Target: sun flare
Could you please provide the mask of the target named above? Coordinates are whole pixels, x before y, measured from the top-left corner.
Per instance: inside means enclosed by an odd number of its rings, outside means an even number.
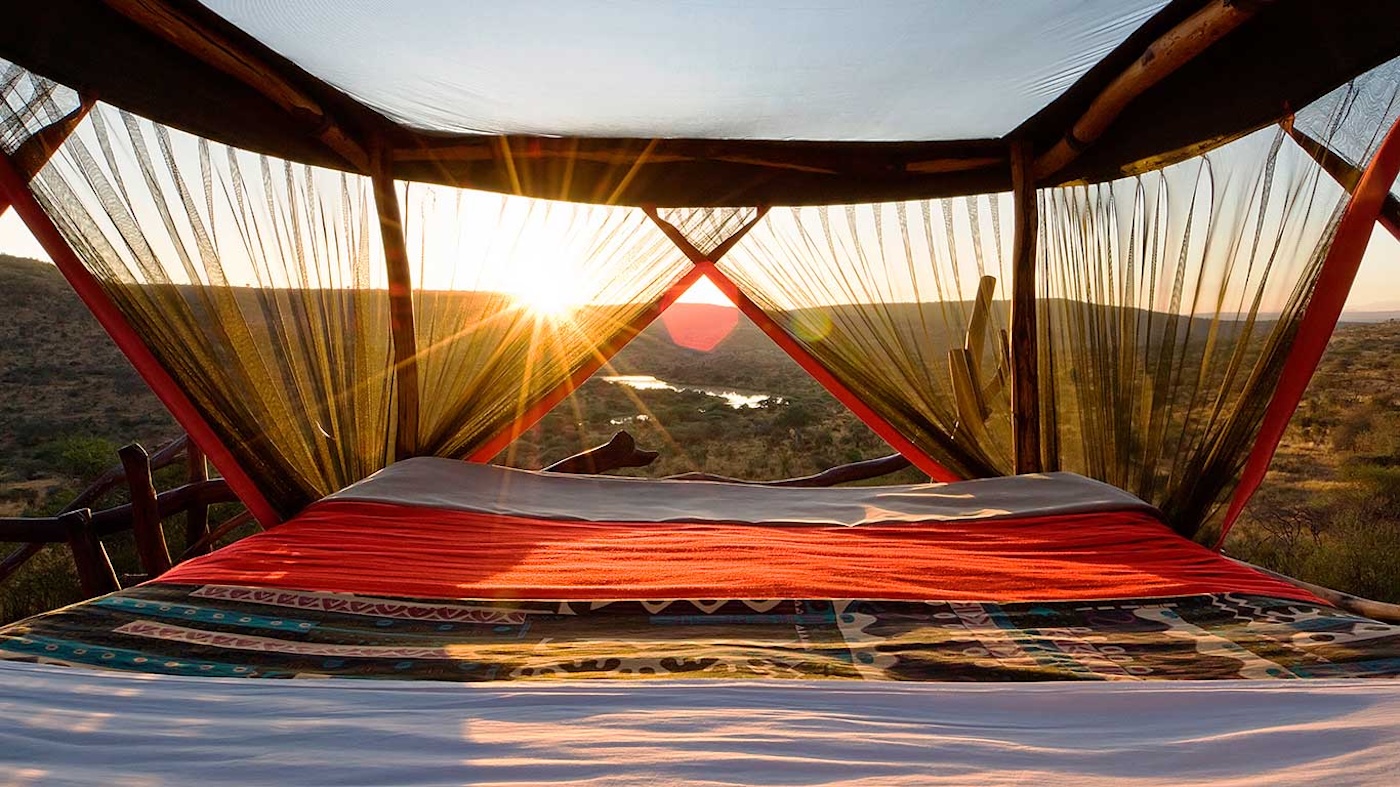
[[[558,321],[569,317],[578,306],[576,290],[565,280],[542,276],[541,279],[520,290],[516,296],[521,305],[535,317],[554,321]]]

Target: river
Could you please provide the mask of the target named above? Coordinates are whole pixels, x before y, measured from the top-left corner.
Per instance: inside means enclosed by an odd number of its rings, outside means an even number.
[[[781,403],[782,398],[760,392],[744,391],[731,388],[698,386],[674,384],[650,375],[612,375],[601,378],[610,383],[627,386],[639,390],[664,390],[697,392],[722,399],[731,407],[737,409],[758,407],[762,401],[770,398]]]

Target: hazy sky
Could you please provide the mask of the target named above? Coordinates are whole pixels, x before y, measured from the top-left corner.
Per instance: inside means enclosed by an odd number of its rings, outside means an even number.
[[[1384,229],[1378,227],[1374,233],[1360,272],[1348,303],[1348,309],[1358,311],[1400,311],[1400,244]],[[47,257],[13,211],[8,211],[0,217],[0,253],[43,259]],[[701,285],[686,301],[719,302],[722,297],[711,285]]]

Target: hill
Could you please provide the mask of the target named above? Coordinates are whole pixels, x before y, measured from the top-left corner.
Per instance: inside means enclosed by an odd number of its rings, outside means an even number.
[[[42,502],[47,492],[70,476],[84,474],[92,463],[111,464],[115,456],[107,449],[136,439],[151,447],[181,434],[179,428],[52,265],[0,254],[0,370],[0,383],[7,394],[0,399],[0,513],[19,513],[14,509]]]

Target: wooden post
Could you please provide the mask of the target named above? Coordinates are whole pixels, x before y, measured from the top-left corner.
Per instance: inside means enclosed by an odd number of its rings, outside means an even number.
[[[155,578],[169,570],[172,564],[162,528],[157,496],[152,479],[148,454],[139,444],[133,443],[119,449],[118,453],[125,471],[131,498],[132,528],[141,565],[148,578]]]
[[[187,549],[193,545],[197,545],[209,533],[209,506],[202,504],[195,504],[186,513],[186,522],[185,545]],[[209,480],[208,466],[203,452],[193,443],[188,443],[187,450],[188,469],[186,482],[193,483]]]
[[[64,525],[67,535],[67,542],[73,556],[83,594],[87,598],[103,595],[120,589],[116,574],[106,552],[91,525],[90,509],[80,509],[62,515],[59,519]]]
[[[390,319],[395,364],[396,404],[395,457],[398,461],[416,455],[419,426],[419,389],[416,358],[416,341],[411,272],[395,182],[384,151],[380,150],[376,155],[374,172],[372,177],[375,201],[379,218],[387,272]]]
[[[1042,467],[1038,372],[1038,339],[1036,289],[1036,250],[1038,227],[1038,214],[1035,184],[1032,174],[1033,158],[1028,144],[1012,142],[1011,157],[1015,219],[1014,223],[1012,293],[1010,335],[1013,436],[1016,474],[1041,472]]]

